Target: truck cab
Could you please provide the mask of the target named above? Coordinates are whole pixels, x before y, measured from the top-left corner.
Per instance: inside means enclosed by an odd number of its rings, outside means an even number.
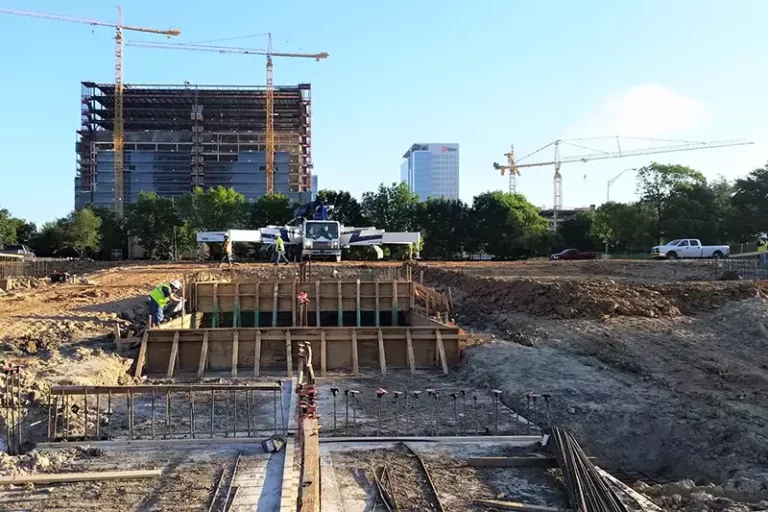
[[[308,220],[303,223],[302,230],[302,259],[314,259],[325,258],[334,259],[339,263],[341,260],[341,226],[339,222],[327,220]]]

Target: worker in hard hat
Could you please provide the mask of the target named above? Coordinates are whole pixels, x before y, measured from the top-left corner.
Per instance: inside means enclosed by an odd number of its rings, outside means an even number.
[[[290,263],[286,256],[285,244],[281,236],[279,234],[276,239],[275,249],[276,251],[276,256],[275,265],[278,265],[280,263],[281,259],[284,260],[286,265]]]
[[[231,268],[232,266],[232,243],[228,235],[225,235],[223,246],[223,256],[220,262],[220,267],[224,265],[225,260]]]
[[[152,324],[157,325],[163,322],[166,308],[171,309],[168,305],[175,305],[174,310],[179,309],[181,305],[182,299],[175,294],[181,291],[182,285],[179,280],[174,280],[169,283],[164,283],[157,286],[150,292],[148,297],[149,301],[149,306]]]

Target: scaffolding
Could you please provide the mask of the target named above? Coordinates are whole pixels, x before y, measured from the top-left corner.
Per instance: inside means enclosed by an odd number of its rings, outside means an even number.
[[[184,85],[124,85],[125,144],[124,149],[124,194],[127,205],[136,202],[141,191],[153,192],[166,197],[177,197],[190,192],[196,186],[207,188],[221,185],[234,188],[252,202],[266,193],[266,88],[257,86]],[[89,203],[111,208],[114,203],[114,148],[112,137],[114,122],[114,84],[82,82],[81,121],[77,144],[77,172],[75,180],[75,206],[79,208]],[[276,145],[275,166],[275,192],[287,195],[294,201],[308,201],[311,194],[312,172],[311,147],[311,97],[309,83],[295,86],[280,86],[275,88],[274,121]]]

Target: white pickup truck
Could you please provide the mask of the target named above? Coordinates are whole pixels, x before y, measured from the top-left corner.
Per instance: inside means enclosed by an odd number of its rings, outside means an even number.
[[[651,252],[651,257],[655,259],[705,258],[713,258],[717,259],[721,258],[728,257],[730,249],[728,245],[712,246],[705,246],[697,239],[677,239],[669,242],[665,245],[652,247]]]

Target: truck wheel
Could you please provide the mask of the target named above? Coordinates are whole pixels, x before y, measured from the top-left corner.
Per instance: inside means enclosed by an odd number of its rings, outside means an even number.
[[[672,251],[673,252],[668,252],[666,255],[666,259],[671,260],[678,259],[678,256],[676,252]]]
[[[720,251],[715,251],[713,254],[713,258],[716,259],[722,259],[723,257],[723,253]]]

